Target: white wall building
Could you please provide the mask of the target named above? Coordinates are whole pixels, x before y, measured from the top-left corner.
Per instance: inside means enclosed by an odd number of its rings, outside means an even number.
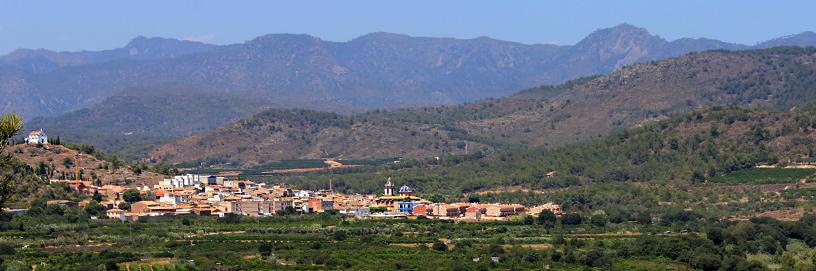
[[[173,176],[173,179],[164,179],[164,184],[169,185],[175,187],[190,187],[199,186],[202,182],[206,184],[209,176],[205,175],[184,174],[186,175]]]
[[[44,133],[42,129],[38,130],[40,131],[34,131],[30,132],[28,136],[25,139],[25,143],[34,145],[39,144],[44,144],[42,145],[48,144],[48,138],[46,134]]]

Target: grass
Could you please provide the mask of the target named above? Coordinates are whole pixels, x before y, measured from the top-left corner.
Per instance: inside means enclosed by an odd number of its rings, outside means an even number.
[[[746,169],[735,171],[723,176],[717,176],[710,179],[709,182],[714,183],[737,184],[764,184],[787,183],[791,183],[796,182],[803,178],[816,174],[816,169],[801,169],[779,168],[749,168],[751,169]]]

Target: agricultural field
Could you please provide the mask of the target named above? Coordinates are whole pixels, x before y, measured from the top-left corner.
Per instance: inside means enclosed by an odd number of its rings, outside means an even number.
[[[748,169],[744,169],[732,172],[722,176],[718,176],[714,177],[709,180],[710,183],[737,184],[765,184],[788,183],[795,183],[809,178],[816,174],[816,169],[786,168],[752,168]]]
[[[187,217],[147,222],[118,222],[103,220],[56,221],[52,215],[14,216],[2,224],[5,230],[0,238],[0,258],[7,270],[28,270],[35,264],[37,270],[358,270],[538,270],[548,267],[554,270],[714,270],[725,265],[744,268],[785,263],[780,255],[810,258],[811,245],[816,245],[816,231],[810,223],[816,216],[807,216],[798,222],[783,222],[767,219],[755,219],[739,222],[714,222],[692,213],[661,217],[660,222],[642,221],[608,221],[603,214],[571,214],[559,218],[541,217],[521,217],[505,222],[459,223],[437,220],[359,220],[334,212],[319,214],[276,216],[264,218],[229,216],[224,218]],[[732,270],[760,270],[756,269],[727,269]],[[746,228],[754,232],[747,235]]]
[[[288,173],[289,170],[292,173],[298,173],[312,171],[328,170],[331,165],[322,159],[305,159],[303,160],[283,160],[265,164],[249,168],[236,168],[224,167],[202,168],[188,170],[183,173],[200,174],[216,174],[227,171],[234,172],[238,172],[242,178],[262,178],[272,176],[277,176]],[[332,160],[333,163],[337,163],[343,166],[333,170],[342,170],[355,167],[369,167],[387,165],[399,159],[393,159],[361,160]],[[175,166],[187,166],[196,167],[193,164],[177,165]]]

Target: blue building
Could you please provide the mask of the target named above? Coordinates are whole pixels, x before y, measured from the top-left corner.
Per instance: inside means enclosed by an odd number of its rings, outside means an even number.
[[[421,203],[418,201],[400,201],[398,202],[397,203],[398,207],[397,211],[402,213],[406,213],[411,214],[415,206],[419,205]]]

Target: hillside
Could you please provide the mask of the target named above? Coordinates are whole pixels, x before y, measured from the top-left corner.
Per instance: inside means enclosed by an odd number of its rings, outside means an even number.
[[[148,160],[155,162],[206,162],[206,164],[225,164],[249,166],[263,164],[286,159],[312,159],[330,156],[351,157],[361,159],[400,157],[421,157],[453,153],[464,154],[467,148],[480,149],[487,146],[477,143],[466,143],[459,133],[432,125],[412,124],[405,126],[398,123],[370,120],[364,117],[357,117],[305,110],[287,110],[273,109],[262,112],[248,119],[239,121],[211,131],[188,137],[164,145],[151,152]]]
[[[133,159],[143,156],[151,147],[176,138],[206,131],[262,111],[268,105],[261,102],[229,95],[209,93],[182,85],[165,84],[154,86],[130,89],[120,95],[109,97],[104,101],[89,108],[70,112],[56,117],[36,118],[26,124],[26,129],[31,130],[43,129],[52,137],[59,137],[64,142],[73,142],[91,144],[104,151],[125,154],[125,158]]]
[[[628,66],[607,75],[575,80],[558,86],[529,89],[507,98],[485,100],[458,106],[442,106],[400,110],[389,112],[377,111],[347,117],[328,113],[319,115],[322,120],[347,119],[356,125],[331,127],[332,134],[343,134],[330,140],[278,141],[283,132],[272,133],[268,130],[252,129],[241,122],[214,131],[201,134],[166,145],[152,152],[150,158],[156,161],[185,162],[229,157],[230,161],[244,161],[242,150],[250,150],[259,141],[274,147],[275,152],[261,152],[251,155],[255,161],[315,157],[319,151],[304,152],[295,150],[322,148],[349,158],[382,158],[396,156],[418,158],[462,152],[455,149],[441,149],[427,147],[446,143],[495,146],[501,145],[551,148],[603,136],[614,130],[666,118],[674,113],[718,106],[734,105],[785,109],[811,103],[816,99],[812,86],[816,81],[816,49],[782,48],[738,52],[718,51],[692,54],[672,59]],[[256,117],[251,122],[260,124],[254,126],[289,124],[288,114],[273,119]],[[453,134],[456,138],[445,138],[441,141],[414,140],[416,136],[425,136],[429,131]],[[312,126],[286,132],[295,135],[306,132],[316,135],[324,131]],[[394,130],[402,129],[402,133],[368,133],[374,126]],[[236,133],[253,140],[246,141],[236,140]],[[370,144],[384,139],[391,140],[389,144]],[[401,151],[372,152],[382,148]],[[215,145],[211,142],[228,142],[229,144]]]
[[[486,114],[494,117],[458,121],[457,126],[473,135],[532,146],[556,146],[597,137],[615,129],[637,125],[645,121],[663,118],[673,113],[721,105],[733,105],[787,108],[814,102],[813,84],[816,80],[816,50],[789,47],[754,51],[727,52],[721,51],[697,53],[673,59],[629,66],[605,76],[587,79],[579,83],[563,85],[554,89],[548,88],[532,89],[507,99],[487,102]],[[555,90],[561,94],[550,97]],[[485,106],[478,103],[472,106]]]
[[[42,50],[21,50],[6,56],[0,56],[0,93],[8,102],[0,103],[0,112],[20,112],[24,117],[51,116],[91,106],[126,89],[165,83],[179,83],[269,102],[286,104],[289,108],[306,108],[319,103],[337,104],[328,109],[336,112],[348,107],[385,108],[435,104],[456,104],[488,97],[503,97],[520,89],[546,84],[554,84],[583,76],[606,73],[626,65],[681,55],[690,52],[717,49],[746,49],[755,47],[705,39],[683,39],[667,41],[635,26],[625,24],[594,32],[576,44],[563,46],[535,44],[531,45],[480,37],[472,39],[426,38],[386,33],[371,33],[346,42],[333,42],[306,35],[278,34],[265,35],[241,44],[218,46],[165,39],[138,38],[122,48],[99,52],[61,53]],[[773,45],[791,44],[808,45],[810,41],[804,33],[801,38],[791,37],[774,40]]]
[[[633,128],[623,129],[601,138],[547,150],[540,148],[507,148],[491,153],[476,153],[465,156],[444,156],[440,159],[423,159],[407,161],[398,165],[331,172],[335,190],[369,193],[380,189],[384,178],[389,176],[407,184],[421,193],[436,193],[458,197],[466,193],[502,188],[549,189],[603,183],[629,182],[699,184],[727,173],[761,164],[784,165],[796,162],[812,162],[816,160],[812,146],[816,139],[816,110],[812,108],[786,111],[716,107],[711,109],[677,114],[667,119]],[[306,175],[275,176],[273,180],[317,188],[323,187],[329,175],[315,173]],[[549,172],[555,172],[553,177],[545,176]]]
[[[48,145],[44,147],[22,144],[18,144],[10,147],[5,150],[14,157],[19,158],[35,170],[34,174],[47,176],[51,179],[63,179],[73,176],[74,172],[74,164],[78,151],[58,145]],[[103,184],[107,184],[112,183],[125,185],[125,184],[137,186],[156,184],[163,179],[163,176],[152,172],[144,171],[137,174],[132,170],[124,165],[115,165],[110,162],[98,159],[92,154],[83,153],[79,158],[80,174],[83,180],[99,181]]]

